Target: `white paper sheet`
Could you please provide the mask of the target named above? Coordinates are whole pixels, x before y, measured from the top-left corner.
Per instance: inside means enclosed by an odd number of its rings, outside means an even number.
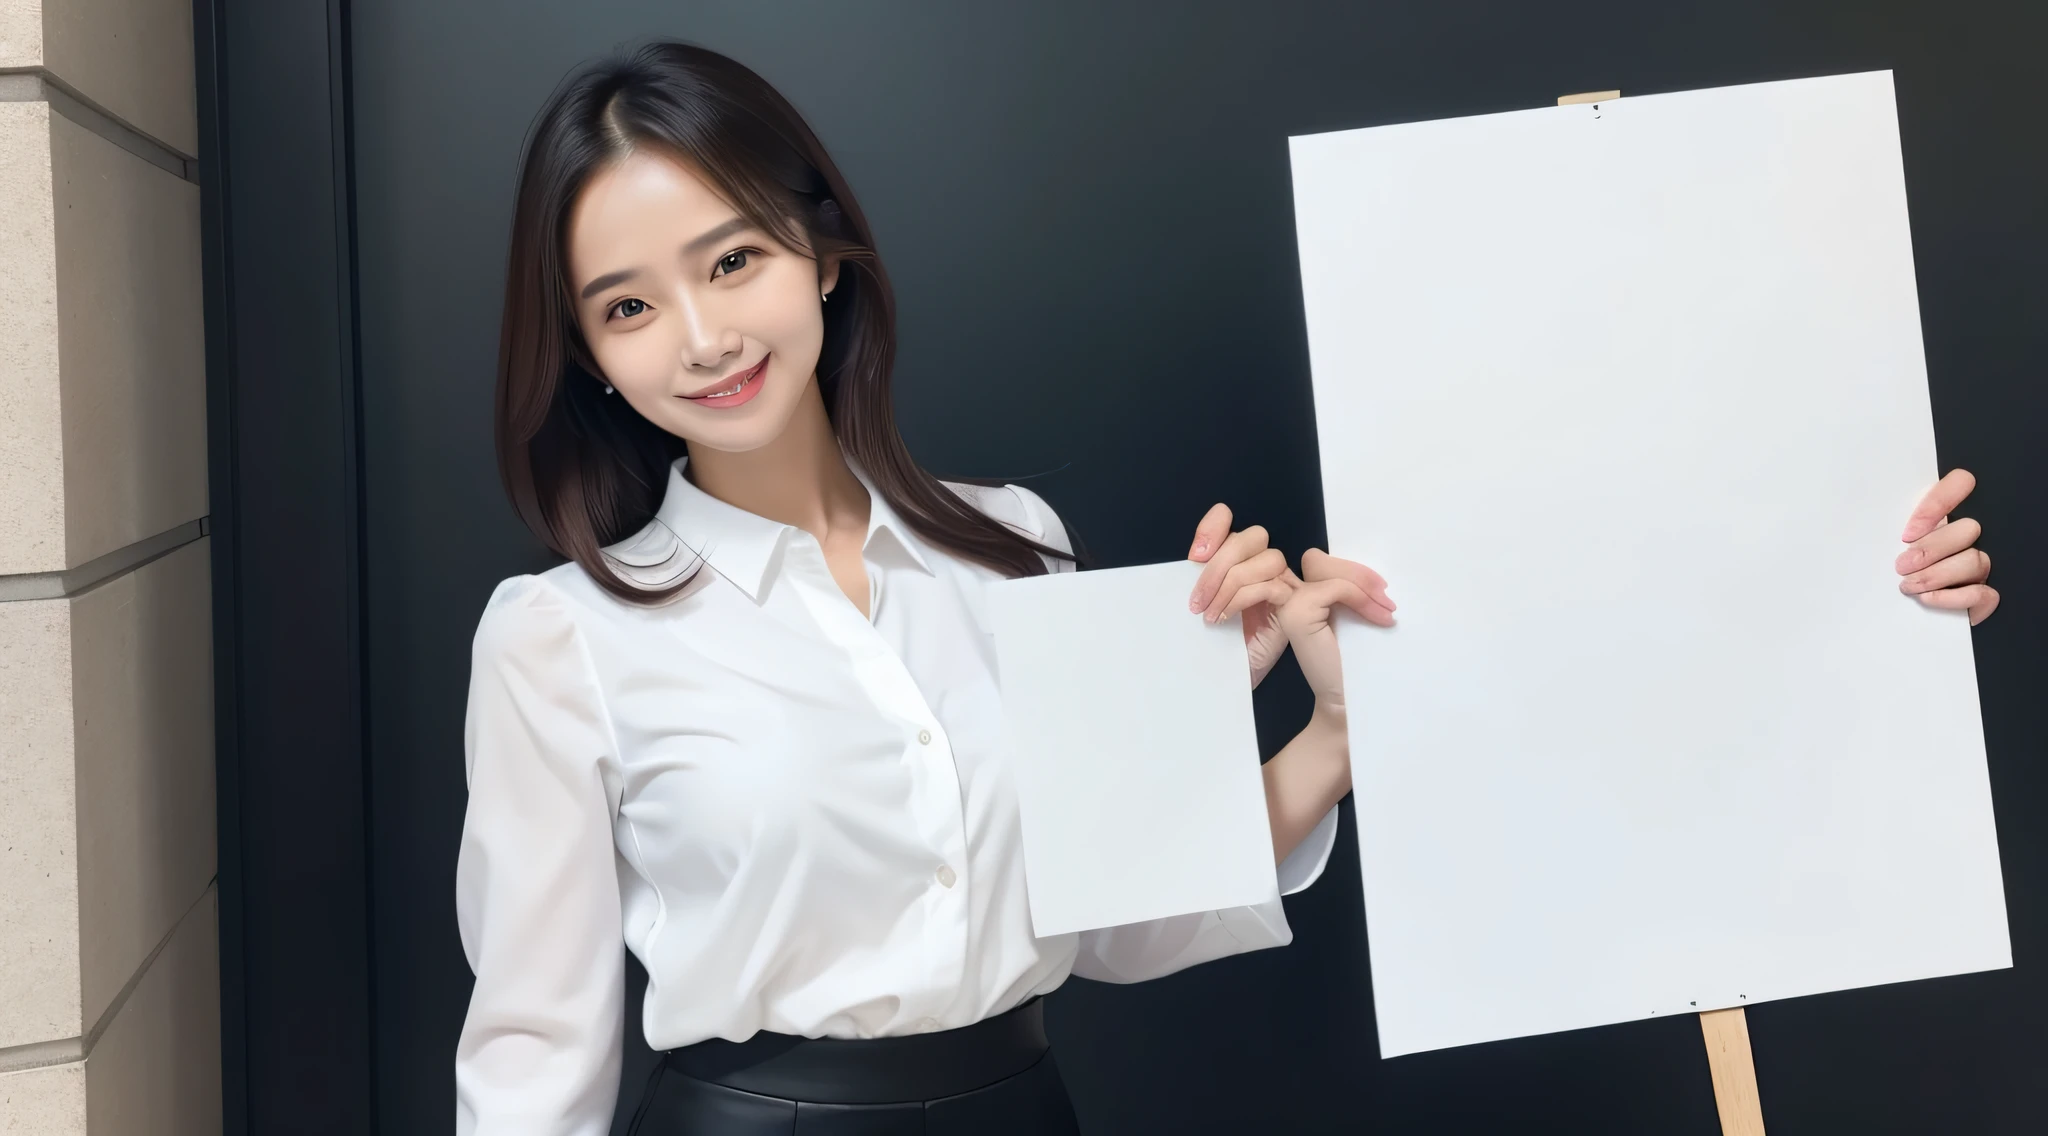
[[[1342,627],[1364,887],[1381,1054],[1386,1055],[2011,965],[1967,619],[1903,597],[1892,564],[1907,515],[1937,472],[1891,78],[1886,72],[1682,93],[1303,137],[1292,141],[1298,228],[1329,533],[1334,552],[1380,569],[1400,604],[1397,628]]]
[[[991,586],[988,597],[1019,794],[1027,883],[1035,934],[1046,936],[1265,902],[1279,896],[1241,625],[1236,618],[1210,626],[1186,607],[1202,565],[1177,563],[1013,579]]]

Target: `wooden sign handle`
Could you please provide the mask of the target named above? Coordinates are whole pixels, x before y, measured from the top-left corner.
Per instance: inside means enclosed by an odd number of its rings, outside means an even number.
[[[1765,1132],[1744,1009],[1736,1007],[1699,1014],[1723,1136],[1764,1136]]]

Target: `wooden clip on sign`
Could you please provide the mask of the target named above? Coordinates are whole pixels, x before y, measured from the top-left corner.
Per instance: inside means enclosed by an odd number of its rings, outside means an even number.
[[[1764,1136],[1765,1131],[1744,1008],[1738,1007],[1699,1013],[1718,1111],[1724,1136]],[[1596,104],[1621,98],[1620,90],[1575,93],[1559,97],[1558,105]]]

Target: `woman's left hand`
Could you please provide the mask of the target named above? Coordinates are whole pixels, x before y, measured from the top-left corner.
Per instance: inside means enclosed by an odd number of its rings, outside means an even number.
[[[1190,597],[1190,609],[1212,624],[1237,614],[1242,616],[1243,633],[1249,656],[1251,684],[1255,689],[1288,648],[1288,638],[1274,614],[1299,583],[1279,550],[1269,547],[1266,530],[1257,525],[1233,533],[1231,509],[1217,503],[1199,523],[1188,558],[1205,566]]]
[[[1926,494],[1909,519],[1901,539],[1911,544],[1896,560],[1895,569],[1903,578],[1900,589],[1930,607],[1967,610],[1972,627],[1987,618],[2000,602],[1998,592],[1987,584],[1991,558],[1974,544],[1981,535],[1981,525],[1971,518],[1947,519],[1976,486],[1974,476],[1961,468],[1944,475]]]

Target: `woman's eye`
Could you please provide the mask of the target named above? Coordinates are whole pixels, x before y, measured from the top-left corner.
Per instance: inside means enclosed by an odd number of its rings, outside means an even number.
[[[714,276],[730,274],[736,272],[748,264],[748,255],[746,250],[737,250],[727,254],[718,261]]]
[[[629,298],[619,302],[613,306],[612,315],[617,318],[624,319],[630,319],[644,313],[648,305],[637,299]]]

